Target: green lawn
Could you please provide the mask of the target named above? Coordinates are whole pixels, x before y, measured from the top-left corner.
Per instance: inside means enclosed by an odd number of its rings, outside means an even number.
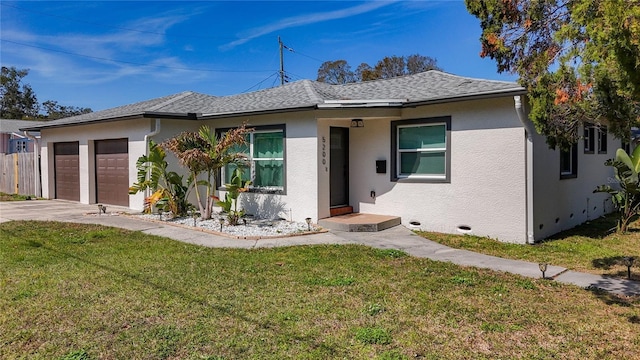
[[[537,280],[410,257],[396,250],[378,250],[361,246],[312,246],[251,250],[209,249],[134,232],[93,225],[79,225],[51,222],[12,222],[0,224],[0,358],[57,359],[427,359],[457,358],[474,359],[546,359],[550,358],[593,359],[637,358],[640,345],[640,300],[622,299],[544,280]]]
[[[2,192],[0,192],[0,201],[18,201],[29,200],[33,200],[37,199],[37,197],[32,195],[28,195],[10,194]]]
[[[627,277],[627,268],[620,262],[624,256],[633,256],[639,259],[632,269],[632,278],[640,281],[640,226],[636,221],[628,234],[618,234],[614,233],[616,219],[613,215],[594,220],[570,230],[563,232],[535,245],[521,245],[504,243],[490,238],[465,235],[457,235],[427,232],[417,233],[426,238],[454,248],[459,248],[505,258],[517,259],[535,262],[545,262],[578,271],[623,277]]]

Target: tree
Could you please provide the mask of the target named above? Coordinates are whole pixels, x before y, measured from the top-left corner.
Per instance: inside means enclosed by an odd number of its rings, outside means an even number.
[[[243,166],[246,159],[245,155],[233,151],[234,146],[245,143],[245,134],[249,131],[244,124],[242,126],[228,131],[223,135],[219,136],[207,126],[202,126],[198,132],[184,132],[164,142],[162,146],[170,151],[178,158],[179,162],[189,170],[191,181],[194,187],[200,213],[203,219],[210,219],[212,215],[212,208],[216,200],[215,193],[216,184],[220,183],[217,175],[224,166],[234,163]],[[204,197],[200,191],[200,186],[205,186],[205,191]]]
[[[44,102],[43,101],[42,106],[45,112],[44,118],[49,119],[56,119],[89,113],[93,111],[89,108],[83,108],[71,106],[67,106],[59,105],[57,101],[48,100]]]
[[[358,67],[356,71],[356,75],[358,80],[361,81],[369,81],[377,79],[379,77],[376,72],[375,69],[366,63],[361,63]]]
[[[366,63],[361,63],[354,73],[351,69],[346,60],[327,61],[322,64],[318,71],[318,81],[333,84],[341,84],[391,78],[405,75],[409,75],[430,70],[441,70],[437,65],[437,60],[417,54],[406,56],[395,56],[386,57],[378,61],[374,67]]]
[[[465,0],[468,11],[479,19],[482,30],[480,56],[494,58],[499,72],[518,73],[520,84],[528,90],[528,96],[531,107],[530,117],[539,132],[547,137],[549,146],[567,148],[579,138],[578,129],[583,122],[608,122],[611,131],[618,137],[627,138],[631,127],[640,120],[640,3],[636,0],[549,0],[545,1],[527,0]]]
[[[393,56],[384,58],[379,61],[374,68],[375,73],[378,75],[378,78],[387,79],[401,76],[405,74],[405,57]]]
[[[437,60],[432,58],[417,54],[406,56],[406,71],[409,75],[418,73],[430,70],[441,70],[437,65]]]
[[[93,112],[90,108],[85,108],[59,105],[57,101],[49,100],[42,103],[42,108],[45,113],[40,115],[41,107],[37,100],[36,94],[29,84],[23,84],[22,79],[28,75],[30,69],[23,69],[19,70],[14,67],[5,67],[3,66],[1,70],[0,105],[0,118],[25,119],[56,119]]]
[[[317,81],[323,82],[331,84],[343,84],[355,82],[355,77],[354,73],[350,70],[350,66],[348,64],[345,60],[338,60],[334,61],[327,61],[322,64],[318,70],[318,74]]]
[[[2,66],[0,77],[0,118],[10,118],[14,119],[33,118],[37,117],[39,110],[38,102],[35,94],[29,84],[23,84],[22,79],[30,73],[28,69],[19,70],[14,67],[8,67]]]

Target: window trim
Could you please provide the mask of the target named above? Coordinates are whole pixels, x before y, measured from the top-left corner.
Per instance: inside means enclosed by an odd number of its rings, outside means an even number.
[[[569,150],[570,152],[570,157],[571,165],[570,163],[571,171],[569,172],[562,172],[562,158],[564,150],[560,149],[559,153],[560,159],[559,166],[560,164],[560,180],[566,179],[577,178],[578,172],[578,156],[577,144],[573,144]]]
[[[286,133],[286,124],[276,124],[272,125],[251,126],[247,128],[252,129],[252,133],[259,133],[282,132],[283,150],[283,155],[282,159],[283,163],[283,183],[282,187],[260,187],[250,186],[248,192],[252,193],[275,194],[286,195],[287,183],[287,172]],[[218,173],[218,184],[216,184],[218,190],[225,191],[226,189],[223,183],[224,179],[224,174],[223,169],[220,169]],[[217,136],[221,136],[228,131],[237,127],[229,127],[227,128],[217,128],[216,131]],[[253,144],[249,143],[249,163],[253,165]],[[250,166],[251,174],[251,179],[253,179],[254,173],[254,167]]]
[[[603,125],[601,125],[598,129],[598,141],[597,148],[598,154],[606,154],[607,152],[608,141],[607,137],[608,135],[607,126]]]
[[[436,117],[413,119],[391,121],[391,125],[390,134],[391,138],[390,155],[390,181],[395,182],[437,183],[451,183],[451,116]],[[440,125],[445,124],[445,148],[431,149],[431,152],[440,152],[444,151],[445,157],[445,172],[444,176],[417,175],[403,176],[399,176],[399,157],[401,152],[398,146],[399,129],[406,127],[426,125],[427,126]]]
[[[583,128],[584,126],[584,154],[595,154],[595,146],[596,128],[594,124],[584,123]]]

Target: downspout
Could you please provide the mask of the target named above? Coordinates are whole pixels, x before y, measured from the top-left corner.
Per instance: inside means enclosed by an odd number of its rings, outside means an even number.
[[[40,189],[41,180],[39,168],[40,168],[39,164],[40,164],[39,156],[40,152],[40,145],[37,138],[34,136],[29,134],[29,132],[25,130],[24,133],[26,137],[34,141],[34,172],[35,176],[34,183],[34,194],[37,198],[42,196]]]
[[[525,174],[526,178],[526,229],[527,243],[532,245],[535,241],[534,232],[534,204],[534,180],[533,176],[534,172],[533,159],[533,135],[536,131],[532,124],[527,118],[521,96],[514,96],[515,108],[518,117],[525,129],[526,135],[526,145],[525,152],[526,170]]]
[[[160,131],[161,127],[161,119],[157,118],[156,117],[155,122],[154,130],[144,136],[145,150],[145,156],[149,156],[149,138],[158,135]],[[145,191],[145,199],[150,196],[150,192],[148,188]]]

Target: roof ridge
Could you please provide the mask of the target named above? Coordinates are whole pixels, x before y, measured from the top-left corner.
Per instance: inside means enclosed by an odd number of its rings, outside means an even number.
[[[309,96],[312,101],[319,103],[323,103],[325,99],[319,94],[315,88],[315,83],[312,81],[308,79],[303,79],[305,80],[302,80],[303,85]]]
[[[378,78],[373,80],[359,81],[350,83],[340,84],[335,84],[335,86],[342,87],[356,86],[363,84],[369,84],[379,82],[396,81],[400,79],[419,76],[419,75],[423,75],[427,73],[433,72],[437,73],[448,74],[448,73],[438,70],[433,69],[411,74],[405,74],[388,78]]]
[[[477,78],[459,75],[437,70],[428,70],[431,71],[435,71],[447,76],[468,81],[477,81],[490,82],[506,84],[514,84],[520,86],[517,82],[518,81],[495,80],[491,79]]]
[[[185,91],[183,92],[178,94],[174,97],[170,97],[170,98],[156,105],[149,108],[148,111],[154,111],[159,109],[174,102],[182,99],[188,96],[193,94],[193,92],[191,91]]]

